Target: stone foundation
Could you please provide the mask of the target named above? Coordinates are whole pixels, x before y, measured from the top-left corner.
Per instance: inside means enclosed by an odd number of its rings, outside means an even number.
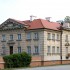
[[[59,60],[55,60],[57,61],[43,61],[45,62],[39,61],[32,61],[30,65],[31,67],[40,66],[46,66],[53,65],[57,65],[61,64],[61,61]],[[70,64],[70,60],[64,60],[63,59],[62,64]]]

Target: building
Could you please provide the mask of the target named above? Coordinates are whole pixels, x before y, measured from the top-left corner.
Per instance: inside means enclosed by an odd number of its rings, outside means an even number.
[[[70,53],[69,55],[70,51],[70,24],[68,23],[64,23],[63,26],[59,23],[57,22],[51,22],[47,20],[41,19],[35,19],[30,21],[30,20],[21,21],[9,18],[10,19],[8,19],[0,25],[0,55],[7,55],[11,54],[24,52],[24,51],[31,55],[32,55],[32,61],[31,65],[35,66],[48,65],[56,64],[65,63],[70,63],[70,57],[69,59]]]

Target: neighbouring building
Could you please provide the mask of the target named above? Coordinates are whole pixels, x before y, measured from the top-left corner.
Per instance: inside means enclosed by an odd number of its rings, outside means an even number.
[[[63,63],[70,63],[70,57],[69,59],[70,53],[69,55],[70,51],[70,23],[64,23],[62,26],[60,23],[56,22],[52,22],[47,20],[41,19],[28,20],[21,21],[9,18],[10,19],[8,19],[0,25],[0,55],[9,55],[11,54],[24,52],[24,51],[31,55],[32,55],[32,61],[31,65],[36,66],[44,65],[59,64],[62,62]]]

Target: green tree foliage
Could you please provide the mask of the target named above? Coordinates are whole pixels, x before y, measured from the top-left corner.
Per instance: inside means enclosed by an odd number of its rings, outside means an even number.
[[[64,20],[65,23],[70,23],[70,16],[66,16]]]
[[[8,68],[23,67],[26,67],[30,65],[31,60],[31,56],[25,52],[18,54],[14,54],[6,56],[3,57],[3,58],[5,62],[5,67]]]

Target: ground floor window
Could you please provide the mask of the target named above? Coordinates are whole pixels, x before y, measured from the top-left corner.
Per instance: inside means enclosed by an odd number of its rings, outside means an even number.
[[[18,49],[18,53],[21,53],[21,46],[19,46]]]
[[[2,55],[5,55],[6,53],[6,48],[4,44],[2,47]]]
[[[31,54],[31,46],[27,46],[27,53],[30,54]]]

